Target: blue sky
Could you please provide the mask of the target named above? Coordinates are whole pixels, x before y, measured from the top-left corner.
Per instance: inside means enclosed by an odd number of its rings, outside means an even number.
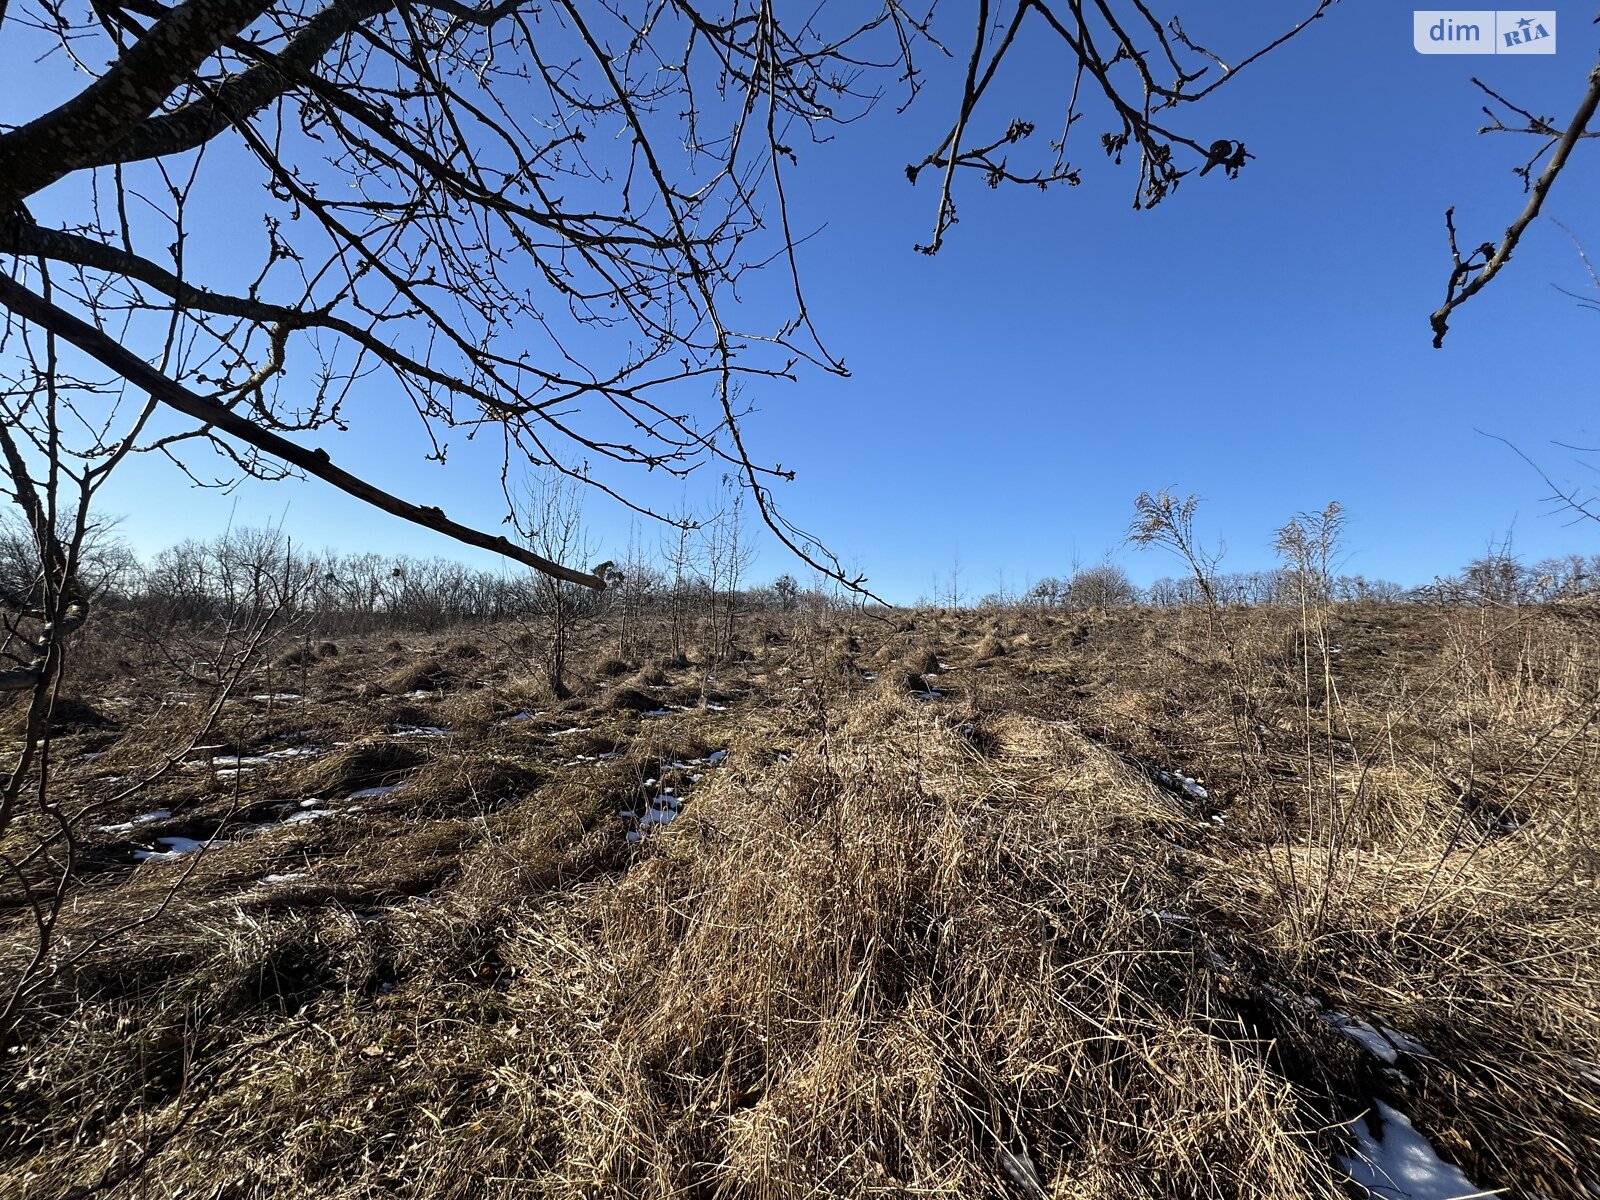
[[[1551,441],[1597,443],[1593,343],[1599,320],[1556,289],[1583,290],[1588,277],[1567,233],[1542,218],[1500,280],[1457,314],[1445,350],[1432,349],[1426,317],[1441,301],[1447,268],[1442,212],[1453,203],[1467,244],[1497,237],[1525,201],[1511,168],[1532,150],[1523,138],[1477,135],[1482,98],[1470,76],[1563,124],[1580,98],[1600,40],[1591,5],[1560,4],[1555,57],[1420,56],[1411,48],[1411,8],[1347,0],[1304,36],[1256,65],[1195,112],[1187,129],[1239,135],[1256,156],[1236,181],[1213,171],[1150,212],[1131,210],[1132,167],[1113,168],[1085,136],[1076,154],[1085,182],[1075,189],[990,191],[971,179],[959,197],[961,220],[936,258],[913,253],[934,218],[931,181],[909,186],[903,168],[927,152],[948,112],[934,86],[902,117],[888,105],[823,148],[802,147],[793,200],[801,227],[821,227],[802,249],[811,304],[826,343],[852,370],[844,381],[815,373],[748,393],[759,410],[746,429],[758,452],[799,472],[778,494],[786,514],[864,572],[878,593],[903,602],[945,587],[954,564],[972,595],[1058,573],[1112,551],[1141,583],[1172,570],[1170,561],[1120,548],[1135,494],[1167,485],[1204,496],[1200,524],[1227,547],[1225,570],[1270,566],[1273,530],[1294,514],[1338,499],[1348,511],[1348,569],[1415,583],[1452,570],[1510,532],[1527,557],[1600,549],[1600,530],[1550,512],[1540,480],[1489,432],[1514,441],[1559,476],[1582,480],[1587,469]],[[103,501],[142,550],[239,524],[281,523],[302,543],[487,559],[365,508],[317,483],[244,484],[231,495],[200,491],[153,461],[127,469]],[[412,427],[393,422],[314,438],[344,464],[459,519],[497,526],[502,503],[485,455],[460,445],[445,468],[423,461]],[[1599,151],[1583,145],[1545,208],[1600,254]],[[1308,4],[1185,5],[1197,39],[1235,46]],[[1062,85],[1060,62],[1038,53],[986,111],[997,125],[1037,108]],[[630,518],[593,499],[586,515],[608,558],[626,541]],[[797,565],[768,547],[754,570],[767,578]],[[689,503],[709,503],[710,479],[689,486]]]

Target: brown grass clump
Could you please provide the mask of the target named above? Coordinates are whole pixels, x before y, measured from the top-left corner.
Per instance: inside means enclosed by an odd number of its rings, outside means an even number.
[[[543,772],[514,759],[498,755],[488,756],[447,750],[436,755],[407,780],[404,788],[384,800],[412,815],[434,817],[493,812],[510,803],[531,797],[546,777]]]
[[[594,667],[595,676],[601,678],[615,678],[629,673],[633,668],[625,659],[613,655],[602,659]]]
[[[1056,1195],[1174,1195],[1209,1176],[1251,1180],[1251,1195],[1339,1195],[1292,1092],[1250,1046],[1195,1028],[1197,1006],[1227,1003],[1196,985],[1186,956],[1163,953],[1164,927],[1144,920],[1104,832],[1119,816],[1089,819],[1063,799],[1008,812],[967,798],[959,782],[970,761],[958,741],[926,726],[921,712],[885,698],[856,711],[842,771],[798,761],[758,795],[728,784],[694,800],[655,857],[595,900],[606,957],[632,965],[624,985],[641,1001],[630,1022],[576,1045],[553,1100],[566,1112],[576,1154],[563,1166],[566,1186],[580,1191],[598,1177],[655,1195],[649,1181],[690,1161],[715,1161],[740,1194],[857,1196],[932,1191],[953,1196],[1005,1194],[1007,1167],[1054,1182]],[[1144,877],[1147,895],[1175,885],[1158,874]],[[680,916],[673,897],[701,898]]]
[[[990,632],[981,639],[973,651],[973,660],[979,662],[987,662],[1005,655],[1009,652],[1006,642],[996,633]]]
[[[485,687],[450,693],[435,707],[431,719],[404,722],[415,725],[439,725],[461,732],[481,734],[498,720],[515,711],[506,697],[496,689]]]
[[[879,671],[879,688],[892,693],[930,693],[934,688],[926,676],[903,664],[897,664]]]
[[[382,688],[391,694],[404,694],[417,691],[432,691],[444,689],[453,683],[457,677],[455,669],[440,661],[423,661],[407,665],[391,673],[382,680]]]
[[[275,665],[280,668],[296,667],[316,661],[317,656],[310,646],[306,644],[299,644],[280,654],[275,661]]]
[[[360,741],[336,751],[312,763],[296,776],[295,785],[301,795],[334,797],[347,795],[362,788],[388,786],[400,782],[407,774],[427,760],[427,755],[413,743],[384,738]]]
[[[604,703],[605,707],[614,712],[642,712],[651,711],[661,707],[662,701],[660,697],[632,686],[616,686],[606,693]]]
[[[904,667],[915,675],[927,675],[936,674],[941,670],[940,655],[932,648],[923,647],[910,650],[902,660]]]
[[[644,689],[663,686],[669,683],[671,664],[666,659],[657,659],[642,666],[629,682],[633,688]]]

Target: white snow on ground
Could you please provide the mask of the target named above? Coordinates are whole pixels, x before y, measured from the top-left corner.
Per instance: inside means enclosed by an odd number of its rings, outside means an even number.
[[[701,758],[676,760],[664,765],[663,771],[679,770],[684,771],[692,771],[695,767],[719,765],[727,756],[726,749],[712,752]],[[653,784],[655,780],[649,780],[646,786]]]
[[[202,840],[174,836],[157,838],[157,842],[168,847],[167,851],[134,850],[133,855],[134,859],[139,862],[156,861],[170,861],[206,847],[208,843]],[[227,843],[214,841],[208,844],[214,849],[227,845]]]
[[[1180,772],[1171,772],[1163,770],[1158,770],[1157,777],[1162,784],[1182,791],[1192,798],[1199,800],[1208,799],[1208,791],[1195,779],[1184,775]]]
[[[346,799],[353,800],[358,800],[381,797],[391,794],[399,790],[402,784],[364,788],[354,792]]]
[[[444,727],[430,726],[395,725],[392,736],[396,738],[418,737],[454,736],[457,731]]]
[[[664,802],[658,801],[651,804],[639,822],[641,828],[653,825],[663,825],[670,824],[679,814],[679,805],[675,802]]]
[[[1181,913],[1145,907],[1141,911],[1143,915],[1150,916],[1163,923],[1170,923],[1184,925],[1193,924],[1193,918]]]
[[[282,874],[270,874],[265,876],[259,881],[259,885],[269,886],[296,882],[307,878],[307,872],[294,872]]]
[[[163,809],[159,809],[148,813],[138,815],[123,823],[103,826],[98,827],[95,831],[99,833],[114,834],[129,833],[137,826],[167,819],[172,815],[170,811]]]
[[[1375,1200],[1463,1200],[1468,1197],[1490,1197],[1493,1190],[1480,1190],[1456,1167],[1441,1160],[1431,1143],[1414,1128],[1406,1116],[1380,1100],[1373,1100],[1373,1114],[1356,1120],[1350,1127],[1357,1144],[1355,1152],[1342,1157],[1342,1166],[1353,1182]]]
[[[645,809],[642,815],[636,811],[622,811],[621,817],[637,822],[637,828],[628,830],[626,836],[629,842],[638,842],[652,827],[670,824],[681,812],[686,797],[680,794],[684,786],[683,782],[673,786],[663,786],[662,780],[652,777],[644,781],[642,787],[646,795]],[[688,775],[687,786],[698,785],[705,775],[693,768],[719,765],[726,759],[728,751],[724,749],[711,752],[701,758],[678,760],[662,765],[663,778],[670,772],[676,771]],[[648,794],[658,788],[661,794],[652,797]]]
[[[1427,1048],[1415,1039],[1387,1025],[1375,1026],[1361,1019],[1339,1011],[1326,1011],[1318,1014],[1319,1018],[1332,1026],[1389,1065],[1395,1064],[1401,1052],[1417,1058],[1432,1057]]]
[[[562,737],[589,731],[589,727],[573,727],[569,728],[547,732],[546,736],[551,737]]]
[[[284,692],[252,696],[251,700],[262,703],[295,701],[301,699],[300,694]]]
[[[186,770],[214,769],[218,774],[244,772],[285,760],[319,755],[326,752],[325,748],[313,744],[287,747],[256,755],[217,755],[209,761],[205,759],[193,759],[183,764]]]

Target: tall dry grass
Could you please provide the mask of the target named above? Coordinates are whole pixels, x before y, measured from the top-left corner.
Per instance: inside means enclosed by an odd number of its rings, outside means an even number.
[[[54,1198],[105,1180],[109,1196],[881,1196],[1343,1197],[1347,1124],[1378,1098],[1397,1106],[1482,1187],[1575,1200],[1600,1172],[1600,831],[1595,818],[1597,627],[1583,612],[1442,612],[1341,607],[1299,612],[1106,612],[1070,624],[1018,617],[1010,655],[986,654],[985,636],[797,630],[792,653],[718,671],[736,706],[646,718],[597,691],[587,709],[508,727],[482,705],[471,737],[409,749],[405,767],[360,743],[301,771],[298,782],[407,770],[406,783],[363,821],[329,821],[206,856],[167,911],[57,981],[3,1069],[0,1192]],[[631,844],[620,816],[672,762],[727,748],[671,825]],[[85,884],[66,935],[82,938],[148,906],[178,867],[165,864]],[[841,651],[867,663],[889,648],[948,663],[934,698],[828,668]],[[1326,1017],[1346,1013],[1427,1047],[1376,1058]],[[691,688],[694,671],[661,662],[648,689]],[[267,869],[305,877],[263,889]]]

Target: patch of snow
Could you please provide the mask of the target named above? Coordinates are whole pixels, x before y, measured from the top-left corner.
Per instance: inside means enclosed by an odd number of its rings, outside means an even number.
[[[199,840],[183,837],[174,836],[157,838],[157,842],[168,847],[167,851],[157,851],[137,849],[133,851],[133,857],[137,862],[160,861],[170,861],[198,851],[208,846],[213,849],[228,845],[224,842]]]
[[[400,725],[396,724],[392,736],[396,738],[421,737],[454,736],[456,731],[445,727]]]
[[[160,809],[147,813],[138,815],[123,823],[97,827],[95,832],[110,834],[122,834],[131,832],[137,826],[167,819],[172,815],[169,810]]]
[[[1159,782],[1166,786],[1182,791],[1193,799],[1204,800],[1208,798],[1208,791],[1195,779],[1184,775],[1180,772],[1171,772],[1164,770],[1158,770],[1156,774]]]
[[[503,719],[500,724],[514,724],[528,721],[533,719],[533,714],[523,711]]]
[[[861,678],[866,681],[876,681],[879,677],[877,673],[872,671],[861,671]]]
[[[1391,1066],[1397,1062],[1399,1054],[1403,1053],[1418,1058],[1432,1057],[1426,1047],[1410,1036],[1385,1024],[1374,1025],[1357,1017],[1335,1010],[1318,1013],[1319,1018],[1359,1044],[1370,1053]]]
[[[1189,925],[1193,923],[1193,918],[1184,914],[1146,907],[1141,910],[1142,915],[1153,917],[1163,923],[1170,923],[1182,925]]]
[[[573,727],[549,732],[545,736],[552,737],[562,737],[584,732],[588,732],[590,727]]]
[[[659,807],[652,805],[639,822],[641,830],[645,829],[653,825],[663,825],[670,824],[679,814],[675,808],[663,806]]]
[[[404,785],[398,784],[372,787],[357,790],[349,795],[348,800],[358,800],[381,797],[391,794],[399,790]]]
[[[264,694],[250,697],[251,701],[262,703],[295,701],[301,699],[300,694],[284,692],[280,693]]]
[[[1350,1126],[1357,1143],[1355,1151],[1342,1157],[1342,1165],[1352,1182],[1375,1200],[1464,1200],[1469,1197],[1489,1197],[1493,1192],[1477,1188],[1458,1168],[1442,1160],[1429,1140],[1415,1129],[1405,1114],[1374,1098],[1372,1112]]]
[[[288,825],[304,824],[320,819],[335,815],[334,810],[318,809],[303,809],[294,812],[284,819],[283,824]]]
[[[297,882],[308,877],[306,871],[281,874],[268,874],[258,881],[260,885],[269,886]]]
[[[274,761],[318,755],[326,752],[325,748],[314,745],[301,745],[288,747],[268,752],[262,756],[265,760]]]

